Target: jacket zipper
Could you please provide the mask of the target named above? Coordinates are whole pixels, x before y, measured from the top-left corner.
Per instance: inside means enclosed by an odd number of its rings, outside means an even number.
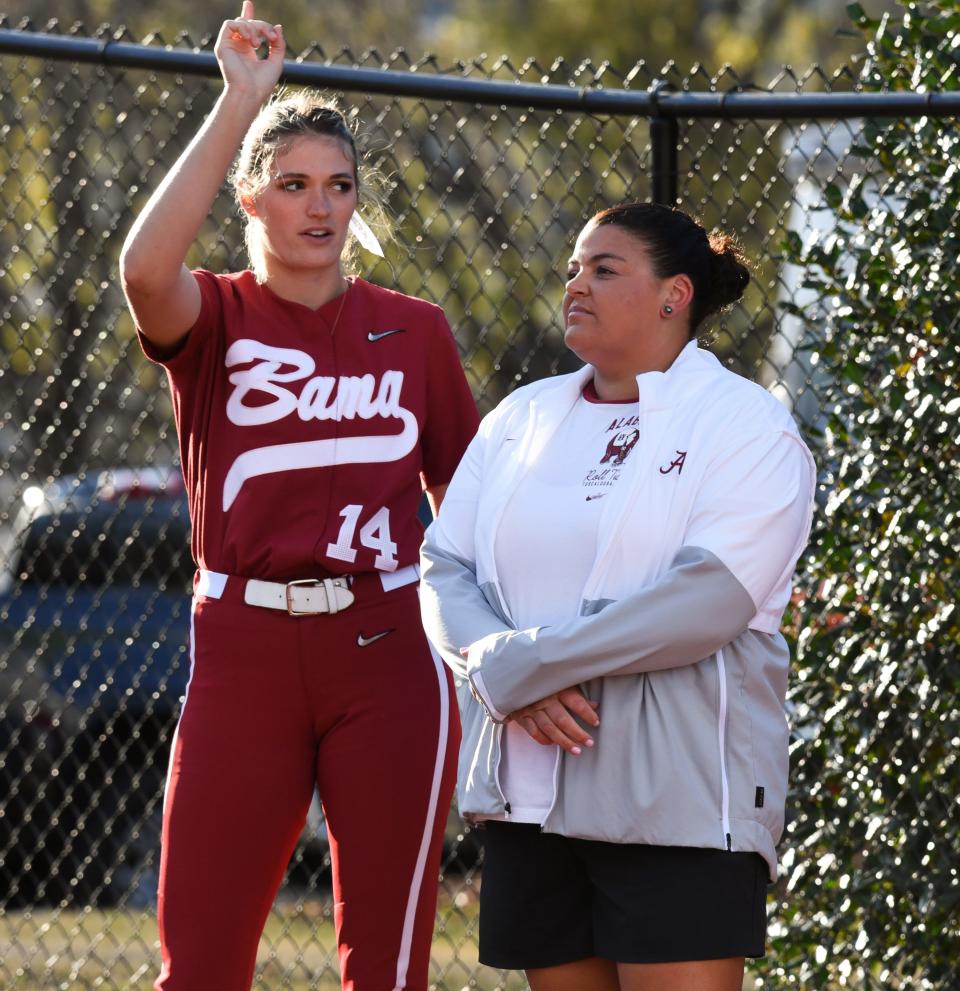
[[[496,741],[497,745],[497,761],[494,770],[494,781],[499,796],[503,805],[505,819],[509,821],[511,814],[511,807],[509,802],[507,801],[501,785],[499,772],[502,759],[502,747],[503,743],[502,738],[504,730],[504,724],[495,724]]]
[[[722,827],[725,849],[729,851],[732,847],[732,842],[729,809],[729,784],[727,774],[725,751],[725,737],[728,701],[724,659],[722,649],[717,649],[717,664],[719,680],[719,704],[718,737],[720,758],[721,780],[721,807]]]
[[[556,805],[558,796],[558,782],[561,757],[561,751],[559,745],[556,748],[556,755],[553,774],[553,794],[550,805],[546,813],[544,814],[541,826],[546,823],[553,811]]]

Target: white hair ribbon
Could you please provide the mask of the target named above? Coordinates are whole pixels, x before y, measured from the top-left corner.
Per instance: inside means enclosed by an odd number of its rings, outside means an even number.
[[[349,228],[350,232],[364,249],[380,257],[384,257],[384,252],[374,232],[358,212],[354,211],[349,222]]]

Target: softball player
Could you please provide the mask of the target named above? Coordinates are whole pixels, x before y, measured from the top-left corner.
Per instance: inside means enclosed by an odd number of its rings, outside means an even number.
[[[256,19],[248,1],[240,19],[224,22],[215,48],[226,86],[212,113],[140,215],[123,248],[122,281],[146,355],[168,371],[193,525],[192,550],[198,564],[191,631],[191,679],[172,751],[164,811],[159,900],[162,970],[155,987],[164,991],[245,991],[252,982],[259,937],[317,785],[330,835],[337,935],[343,988],[359,991],[426,987],[442,832],[453,788],[459,727],[449,673],[428,647],[419,621],[417,553],[423,532],[415,515],[424,488],[435,510],[478,421],[452,336],[440,308],[344,275],[341,261],[361,189],[354,139],[341,113],[309,92],[263,105],[280,75],[284,50],[281,28]],[[245,219],[252,270],[223,276],[185,268],[183,261],[242,143],[233,182]],[[269,43],[268,58],[256,58],[261,42]]]

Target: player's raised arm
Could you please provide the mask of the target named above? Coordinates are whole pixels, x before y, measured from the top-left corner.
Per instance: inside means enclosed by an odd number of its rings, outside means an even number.
[[[240,18],[224,21],[214,48],[226,87],[198,133],[150,198],[127,237],[120,259],[121,282],[138,326],[147,338],[163,349],[176,345],[195,322],[200,310],[200,291],[184,260],[219,191],[246,132],[260,108],[271,93],[281,73],[285,48],[281,26],[255,19],[253,2],[245,0]],[[259,58],[258,50],[264,42],[269,47],[266,58]]]

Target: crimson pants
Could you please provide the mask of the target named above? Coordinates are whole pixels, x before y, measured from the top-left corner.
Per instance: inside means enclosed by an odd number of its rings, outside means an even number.
[[[229,579],[221,598],[194,597],[191,680],[173,748],[165,800],[158,908],[162,955],[157,991],[248,991],[253,978],[259,938],[305,819],[315,784],[319,789],[329,833],[341,978],[345,991],[426,990],[437,893],[437,875],[444,827],[454,784],[460,729],[450,674],[431,650],[421,629],[416,583],[385,593],[374,576],[365,576],[354,604],[340,614],[299,617],[242,603],[243,580]],[[392,632],[362,647],[358,643],[386,630]]]

